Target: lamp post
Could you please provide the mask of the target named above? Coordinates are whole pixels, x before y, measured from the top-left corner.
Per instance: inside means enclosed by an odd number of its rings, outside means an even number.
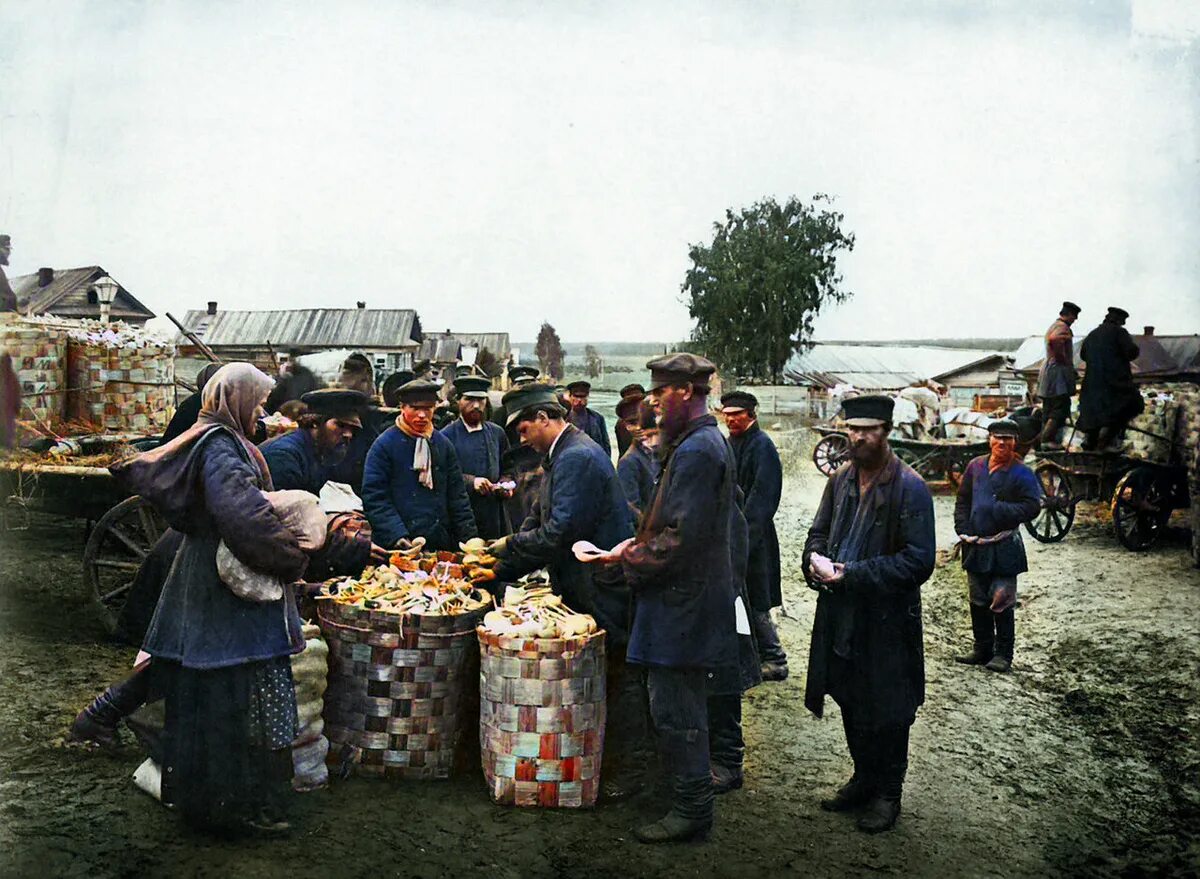
[[[110,309],[119,289],[119,284],[107,276],[97,280],[94,284],[98,301],[100,305],[100,322],[107,325],[110,321]]]

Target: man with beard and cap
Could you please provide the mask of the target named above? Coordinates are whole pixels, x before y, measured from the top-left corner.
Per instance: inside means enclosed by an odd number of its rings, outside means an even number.
[[[18,306],[16,296],[9,283],[4,267],[8,265],[12,249],[11,237],[4,233],[0,237],[0,312],[18,312]]]
[[[362,494],[364,509],[373,529],[375,543],[387,547],[405,546],[417,537],[425,537],[427,550],[458,551],[459,544],[477,536],[477,530],[457,456],[449,439],[433,430],[433,414],[438,401],[438,384],[414,379],[399,390],[401,411],[394,424],[381,434],[367,455]]]
[[[771,609],[782,606],[780,554],[778,537],[774,522],[782,494],[782,466],[776,447],[770,438],[758,425],[756,414],[758,402],[754,395],[745,391],[732,391],[721,396],[721,405],[737,466],[738,483],[744,495],[743,510],[749,529],[749,552],[747,584],[751,607],[751,620],[759,653],[762,659],[761,675],[764,681],[784,681],[788,675],[787,657],[771,616]]]
[[[973,459],[966,468],[959,486],[954,512],[955,528],[960,540],[962,564],[967,573],[970,612],[974,642],[973,652],[954,658],[959,663],[985,666],[989,671],[1006,672],[1010,670],[1014,652],[1017,576],[1029,569],[1019,526],[1039,514],[1043,494],[1039,478],[1019,458],[1015,451],[1019,438],[1019,424],[1008,420],[997,420],[988,425],[990,454]]]
[[[716,767],[710,744],[710,708],[714,682],[719,673],[739,668],[736,576],[744,570],[745,524],[737,507],[736,465],[728,445],[706,405],[715,365],[701,357],[681,352],[650,360],[651,393],[660,407],[660,440],[663,445],[663,467],[657,491],[634,539],[618,546],[600,561],[618,564],[636,597],[627,660],[646,667],[650,712],[672,788],[672,808],[662,819],[635,829],[636,837],[647,844],[707,839],[713,823]],[[732,757],[739,762],[721,781],[725,790],[740,783],[740,752]],[[735,681],[736,703],[740,710],[740,688]]]
[[[923,479],[893,454],[886,439],[892,423],[893,399],[874,395],[846,399],[843,404],[850,442],[850,458],[828,481],[803,551],[803,569],[809,586],[818,592],[811,642],[805,704],[818,717],[822,716],[825,695],[831,696],[841,709],[843,726],[855,770],[850,780],[820,806],[831,812],[867,807],[857,827],[868,834],[891,829],[899,814],[907,761],[909,730],[925,695],[920,588],[934,570],[936,547],[932,497]]]
[[[652,500],[661,468],[657,452],[658,448],[657,416],[653,404],[642,399],[625,399],[617,405],[618,426],[623,426],[632,443],[617,462],[617,473],[627,500],[639,521]]]
[[[362,429],[361,412],[369,398],[354,389],[327,388],[306,393],[302,400],[308,410],[299,417],[297,429],[266,442],[261,448],[277,488],[302,490],[319,495],[333,468],[344,460],[347,447],[356,432]]]
[[[1129,420],[1143,412],[1144,400],[1132,377],[1131,363],[1139,356],[1139,348],[1124,326],[1129,314],[1122,308],[1110,307],[1103,322],[1086,336],[1080,350],[1080,356],[1086,365],[1080,394],[1079,415],[1076,426],[1086,437],[1083,447],[1087,451],[1103,448],[1119,449]]]
[[[1052,324],[1045,334],[1045,359],[1039,373],[1037,394],[1040,399],[1044,424],[1039,441],[1048,447],[1059,447],[1059,434],[1070,416],[1071,397],[1076,393],[1077,375],[1074,364],[1074,349],[1072,325],[1077,319],[1081,309],[1071,301],[1064,301],[1058,317]]]
[[[211,377],[224,365],[220,363],[208,363],[200,370],[196,378],[196,390],[179,404],[162,437],[162,442],[166,443],[178,436],[196,423],[202,405],[203,389]]]
[[[570,406],[567,418],[568,422],[585,433],[597,443],[611,459],[611,447],[604,417],[587,406],[592,385],[584,380],[578,380],[566,385],[567,398]]]
[[[455,388],[458,398],[459,418],[441,431],[453,444],[463,472],[463,478],[471,504],[479,536],[490,541],[505,536],[512,531],[505,503],[512,493],[511,489],[502,485],[501,464],[510,447],[504,429],[484,419],[491,381],[484,377],[467,376],[456,379]]]
[[[632,436],[630,432],[630,428],[625,419],[620,413],[620,404],[630,401],[640,403],[646,396],[645,388],[640,384],[628,384],[620,390],[621,401],[618,405],[617,421],[614,427],[618,451],[618,460],[625,455],[632,442]]]
[[[637,758],[637,749],[644,739],[644,691],[637,676],[625,668],[625,651],[630,621],[630,594],[617,570],[594,569],[578,561],[571,548],[581,539],[606,550],[632,537],[632,522],[610,458],[583,432],[566,422],[552,386],[529,384],[506,393],[503,402],[522,442],[543,457],[543,476],[534,510],[515,533],[492,544],[490,551],[500,559],[494,571],[498,581],[511,581],[540,568],[547,568],[553,590],[573,610],[593,615],[605,631],[608,672],[608,715],[601,795],[607,801],[629,795],[637,785],[638,770],[645,761]]]

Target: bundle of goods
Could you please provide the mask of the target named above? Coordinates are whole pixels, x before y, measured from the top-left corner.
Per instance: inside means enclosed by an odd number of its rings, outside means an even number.
[[[478,629],[481,658],[480,742],[485,776],[493,802],[513,805],[574,808],[594,806],[598,793],[605,724],[605,664],[604,633],[589,616],[572,612],[545,588],[509,586],[502,608],[487,614]]]
[[[278,412],[276,412],[260,420],[266,431],[268,439],[277,437],[293,431],[298,427],[298,423]]]
[[[1143,394],[1144,408],[1142,413],[1130,421],[1126,435],[1123,453],[1132,458],[1165,464],[1170,461],[1173,436],[1179,411],[1179,405],[1173,394],[1163,390],[1153,390]]]
[[[292,783],[295,790],[302,792],[314,790],[325,785],[328,780],[328,771],[325,761],[330,744],[324,734],[323,697],[327,684],[328,660],[329,650],[316,625],[307,622],[302,629],[306,644],[304,651],[292,657],[291,664],[296,694],[299,732],[292,746],[294,774]]]
[[[366,569],[360,578],[328,581],[318,596],[319,622],[330,648],[329,688],[325,700],[326,733],[331,743],[331,760],[340,761],[361,775],[415,779],[448,778],[464,722],[463,706],[472,702],[477,658],[473,644],[475,628],[494,602],[466,580],[462,554],[419,552],[393,554],[390,565]]]
[[[1179,415],[1175,425],[1176,449],[1181,458],[1180,463],[1188,469],[1188,487],[1191,506],[1189,513],[1193,559],[1196,565],[1200,567],[1200,384],[1180,382],[1167,385],[1175,397],[1179,408]]]
[[[21,391],[21,408],[17,419],[43,431],[50,425],[61,420],[65,407],[67,338],[59,332],[49,332],[45,327],[10,314],[0,318],[0,350],[10,355]]]
[[[138,328],[121,323],[107,325],[91,321],[82,321],[66,330],[68,391],[65,411],[69,418],[90,422],[103,431],[147,434],[162,433],[172,415],[174,394],[174,346]]]

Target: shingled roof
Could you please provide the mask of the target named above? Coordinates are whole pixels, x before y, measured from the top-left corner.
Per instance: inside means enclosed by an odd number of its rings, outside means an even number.
[[[18,309],[25,314],[50,314],[69,318],[100,317],[100,306],[93,296],[89,302],[89,290],[96,281],[110,274],[99,265],[60,270],[49,269],[42,272],[12,277],[10,283],[17,297]],[[110,309],[112,319],[142,322],[155,317],[155,313],[149,310],[121,285]]]
[[[274,348],[327,349],[417,348],[421,337],[419,317],[413,309],[309,309],[254,311],[218,311],[215,315],[202,310],[188,312],[182,323],[210,347],[264,346],[269,342]],[[180,336],[176,344],[188,346],[187,338]]]

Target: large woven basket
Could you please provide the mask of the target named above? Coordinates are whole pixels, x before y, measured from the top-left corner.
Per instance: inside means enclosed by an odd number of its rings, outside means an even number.
[[[330,648],[329,686],[325,695],[325,733],[331,742],[330,761],[348,766],[354,773],[378,777],[414,779],[444,779],[452,773],[456,745],[465,724],[475,721],[462,710],[473,701],[475,682],[474,629],[490,607],[458,615],[405,615],[363,610],[330,602],[321,602],[317,616]]]
[[[484,773],[493,802],[522,806],[581,808],[594,806],[598,794],[605,725],[606,664],[603,631],[577,638],[535,639],[498,636],[480,627],[480,747]]]

